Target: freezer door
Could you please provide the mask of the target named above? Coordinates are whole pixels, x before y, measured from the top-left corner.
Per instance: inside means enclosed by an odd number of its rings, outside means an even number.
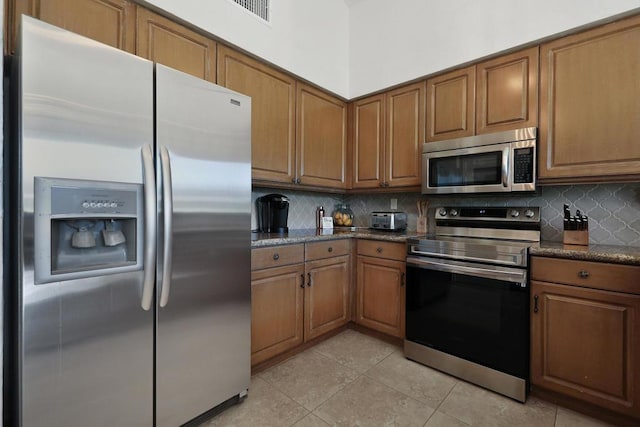
[[[156,105],[157,119],[156,142],[158,181],[163,183],[158,190],[159,231],[157,335],[156,350],[156,413],[158,426],[179,426],[248,388],[250,377],[250,207],[251,186],[250,143],[250,98],[218,86],[156,64]]]
[[[12,253],[18,291],[15,297],[17,340],[14,355],[18,360],[19,377],[14,387],[19,397],[14,410],[24,426],[149,426],[153,424],[153,309],[145,311],[141,306],[143,270],[37,283],[34,277],[34,240],[44,234],[34,229],[34,200],[44,196],[34,193],[34,177],[83,181],[116,182],[139,187],[143,182],[141,146],[153,143],[153,64],[129,54],[27,17],[23,17],[20,54],[21,68],[20,116],[21,136],[18,147],[22,160],[16,187],[16,208],[21,209],[17,222],[19,245]],[[104,248],[102,235],[93,228],[84,233],[92,234],[97,246]],[[91,252],[97,248],[76,249],[76,255],[83,251]]]

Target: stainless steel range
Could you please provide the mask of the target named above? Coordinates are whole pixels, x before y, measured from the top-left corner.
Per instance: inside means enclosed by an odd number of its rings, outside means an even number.
[[[404,350],[406,357],[469,381],[522,402],[526,400],[529,375],[529,293],[528,264],[529,248],[540,241],[540,213],[537,207],[445,207],[437,209],[435,216],[435,234],[408,240],[406,306],[406,336]]]

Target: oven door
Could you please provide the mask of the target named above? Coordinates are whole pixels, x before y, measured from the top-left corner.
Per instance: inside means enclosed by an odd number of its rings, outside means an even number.
[[[422,194],[480,193],[485,192],[511,192],[510,166],[511,144],[506,143],[434,152],[423,152],[422,165],[423,179]]]
[[[529,351],[529,292],[526,269],[521,269],[424,257],[408,256],[407,261],[406,320],[406,339],[411,341],[523,379],[528,379]]]

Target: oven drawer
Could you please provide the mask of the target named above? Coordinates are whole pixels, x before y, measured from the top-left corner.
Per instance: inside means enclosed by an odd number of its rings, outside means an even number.
[[[640,294],[640,287],[636,281],[640,275],[640,267],[634,266],[584,261],[543,257],[531,257],[531,276],[532,280],[572,285],[590,288],[637,294]]]

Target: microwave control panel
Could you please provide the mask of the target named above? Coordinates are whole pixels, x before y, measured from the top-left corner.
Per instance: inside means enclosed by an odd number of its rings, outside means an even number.
[[[515,184],[528,183],[533,183],[534,157],[534,147],[527,147],[525,148],[518,148],[514,149],[514,168],[513,181]]]

